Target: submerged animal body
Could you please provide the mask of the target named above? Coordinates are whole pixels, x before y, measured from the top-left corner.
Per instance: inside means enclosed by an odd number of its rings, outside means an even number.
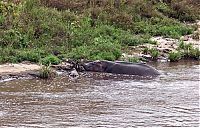
[[[101,72],[111,73],[116,74],[125,74],[130,75],[147,76],[156,76],[160,74],[157,70],[152,67],[147,65],[143,63],[135,63],[137,64],[127,62],[123,62],[119,61],[120,62],[103,61],[92,61],[94,62],[85,63],[83,66],[86,71]]]

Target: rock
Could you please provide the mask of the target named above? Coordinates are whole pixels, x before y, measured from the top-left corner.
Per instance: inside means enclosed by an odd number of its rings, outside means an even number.
[[[76,69],[73,69],[69,74],[70,77],[74,79],[74,78],[78,78],[79,76],[79,75]]]
[[[159,62],[165,63],[170,61],[168,58],[164,57],[160,57],[156,60]]]
[[[33,77],[38,78],[40,77],[40,72],[38,71],[31,71],[27,72],[27,74]]]
[[[72,64],[64,62],[60,63],[62,64],[56,65],[52,65],[51,67],[56,69],[57,70],[71,70],[73,66]]]
[[[148,60],[152,59],[151,55],[149,55],[141,54],[140,56]]]
[[[174,50],[171,48],[157,48],[160,52],[167,53],[171,52],[172,51]]]
[[[173,44],[172,48],[175,49],[179,48],[178,47],[178,45],[177,44]]]

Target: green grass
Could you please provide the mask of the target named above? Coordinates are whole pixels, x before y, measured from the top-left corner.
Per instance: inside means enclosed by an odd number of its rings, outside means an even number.
[[[41,59],[41,61],[42,65],[46,65],[47,66],[52,64],[55,65],[59,64],[61,61],[59,58],[53,55],[50,55],[46,57]]]
[[[100,60],[114,60],[118,59],[121,55],[121,45],[116,41],[110,38],[107,38],[99,37],[94,39],[92,44],[88,46],[82,46],[72,49],[72,50],[69,54],[69,58],[80,59]]]
[[[193,27],[189,27],[183,24],[181,21],[193,21],[199,17],[193,14],[194,10],[188,6],[184,7],[182,3],[175,2],[177,7],[181,6],[181,10],[168,3],[147,1],[145,0],[141,0],[125,2],[121,2],[119,8],[114,7],[110,0],[105,0],[100,2],[100,5],[94,7],[92,4],[85,5],[83,0],[69,2],[68,0],[57,1],[57,0],[25,0],[19,4],[14,4],[11,2],[0,2],[0,63],[11,62],[15,63],[27,60],[33,62],[42,62],[45,64],[53,63],[57,64],[61,60],[65,58],[78,59],[89,59],[94,60],[99,59],[114,60],[118,59],[121,55],[123,47],[134,46],[146,43],[156,44],[151,39],[152,36],[161,36],[174,38],[178,38],[183,35],[190,34],[195,30]],[[160,54],[157,52],[152,50],[152,54],[155,58]],[[191,50],[190,56],[196,56],[196,50]],[[180,14],[178,17],[174,16],[175,13]],[[173,19],[169,17],[173,15]]]
[[[51,65],[41,65],[41,67],[39,71],[39,77],[43,79],[48,79],[52,78],[56,76],[56,73],[51,69]]]
[[[171,62],[175,62],[180,60],[182,57],[180,52],[170,52],[168,57]]]
[[[191,43],[187,44],[183,43],[185,42],[180,42],[178,49],[178,51],[182,54],[182,58],[193,58],[191,59],[199,60],[200,58],[200,50],[198,48],[194,48]]]
[[[136,57],[130,57],[129,59],[128,57],[128,62],[135,63],[139,63],[140,61],[140,59]]]

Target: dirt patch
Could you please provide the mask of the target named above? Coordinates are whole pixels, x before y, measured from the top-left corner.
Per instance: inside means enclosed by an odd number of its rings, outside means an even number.
[[[20,64],[4,64],[0,65],[0,75],[15,74],[21,73],[29,71],[39,70],[40,68],[40,66],[36,64],[26,63],[27,64],[23,63],[18,63]]]

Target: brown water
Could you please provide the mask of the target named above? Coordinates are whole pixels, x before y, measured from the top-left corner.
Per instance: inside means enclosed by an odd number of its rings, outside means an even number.
[[[56,127],[113,127],[165,127],[169,126],[198,127],[200,123],[199,118],[200,111],[199,106],[199,85],[200,80],[199,76],[200,72],[200,65],[195,62],[183,62],[185,63],[161,64],[153,65],[162,72],[161,76],[153,79],[149,78],[138,78],[134,77],[93,73],[86,74],[75,80],[71,80],[66,77],[61,77],[51,80],[46,81],[42,80],[17,80],[0,83],[0,127],[37,127],[35,128],[49,127],[55,128]]]

